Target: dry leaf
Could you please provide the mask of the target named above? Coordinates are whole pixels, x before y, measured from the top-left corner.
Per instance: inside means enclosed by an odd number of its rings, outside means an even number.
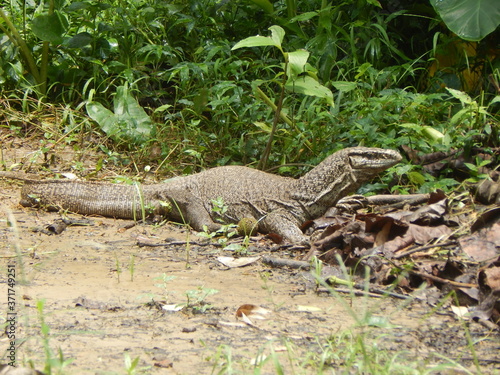
[[[499,249],[500,243],[500,209],[491,210],[481,216],[472,227],[473,233],[470,235],[459,239],[459,243],[462,250],[470,257],[474,260],[479,262],[489,260],[497,257],[500,253]]]
[[[248,318],[246,314],[242,313],[241,312],[240,318],[242,321],[248,325],[253,326],[251,327],[255,327],[257,328],[253,322]]]
[[[480,271],[478,277],[478,283],[482,290],[487,291],[491,290],[492,291],[500,291],[500,259],[489,266],[489,267]]]
[[[468,313],[469,315],[469,309],[465,306],[459,306],[451,305],[451,309],[454,314],[459,317],[466,320],[469,319]]]
[[[166,311],[175,312],[182,310],[183,306],[180,304],[164,304],[166,305],[162,305],[162,309]]]
[[[256,305],[250,304],[244,304],[239,307],[236,312],[236,317],[240,318],[244,316],[251,316],[256,319],[267,319],[263,316],[269,314],[271,311]]]
[[[447,212],[447,199],[443,199],[436,203],[421,207],[409,216],[405,218],[408,222],[421,225],[429,225],[441,222],[445,213]]]
[[[221,263],[224,264],[226,267],[233,268],[246,266],[255,262],[260,259],[260,256],[252,257],[243,257],[237,258],[225,256],[220,256],[216,259]]]
[[[267,356],[263,354],[261,354],[256,357],[250,360],[250,364],[254,366],[259,365],[267,359]]]

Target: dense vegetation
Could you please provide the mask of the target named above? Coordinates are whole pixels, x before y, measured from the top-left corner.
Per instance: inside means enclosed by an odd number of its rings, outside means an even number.
[[[187,172],[203,167],[233,163],[274,166],[282,164],[281,173],[299,173],[296,167],[282,166],[296,162],[314,164],[334,150],[345,146],[360,145],[396,148],[405,145],[422,152],[499,146],[500,61],[498,28],[477,42],[465,41],[449,31],[428,0],[386,1],[369,0],[343,1],[285,0],[271,3],[266,0],[179,0],[31,1],[14,0],[0,8],[0,77],[3,112],[2,125],[20,133],[42,128],[46,141],[63,138],[65,142],[81,145],[82,134],[98,130],[110,137],[111,142],[101,145],[102,150],[111,154],[114,147],[124,154],[131,153],[143,163],[169,165]],[[400,174],[407,173],[419,187],[431,178],[409,167],[401,167]],[[37,115],[59,112],[56,127],[47,132]],[[275,42],[260,44],[250,37],[258,35]],[[237,43],[246,40],[240,48],[233,48]]]

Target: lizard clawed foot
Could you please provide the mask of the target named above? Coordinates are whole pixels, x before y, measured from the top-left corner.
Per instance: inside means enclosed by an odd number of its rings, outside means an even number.
[[[343,198],[339,200],[335,206],[339,210],[348,212],[352,213],[361,208],[367,207],[369,203],[367,198],[361,195],[352,195]]]

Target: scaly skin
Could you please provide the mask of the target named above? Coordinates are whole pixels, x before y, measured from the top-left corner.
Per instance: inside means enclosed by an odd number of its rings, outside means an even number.
[[[246,216],[258,220],[261,233],[277,233],[292,243],[308,243],[308,238],[300,231],[300,225],[306,221],[320,217],[340,199],[353,192],[380,172],[398,163],[402,158],[396,151],[373,148],[355,147],[341,150],[329,156],[321,163],[299,179],[284,177],[241,166],[226,166],[210,169],[194,175],[174,178],[163,183],[140,186],[57,180],[51,181],[39,181],[18,177],[26,181],[20,203],[24,206],[52,206],[87,215],[98,215],[128,219],[142,218],[141,207],[146,206],[156,213],[161,214],[172,220],[189,223],[194,229],[200,231],[205,225],[211,232],[221,228],[219,222],[236,223]],[[227,210],[224,214],[219,215],[213,211],[212,201],[220,198]],[[164,202],[170,202],[171,209],[165,208]]]

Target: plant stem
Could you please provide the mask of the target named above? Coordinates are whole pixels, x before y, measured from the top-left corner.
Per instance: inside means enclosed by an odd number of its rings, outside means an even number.
[[[300,129],[296,126],[295,122],[290,119],[287,115],[280,110],[278,111],[277,105],[256,85],[254,88],[259,98],[272,109],[275,113],[278,112],[281,118],[286,124],[295,129],[295,130],[303,139],[305,146],[311,151],[312,146],[309,140],[305,137]]]
[[[277,124],[282,112],[282,108],[285,89],[285,84],[288,76],[284,73],[283,79],[283,83],[281,87],[281,91],[280,96],[275,107],[275,112],[271,131],[269,135],[269,138],[262,156],[260,160],[257,168],[263,171],[266,167],[271,150],[274,136],[277,126]],[[285,66],[284,71],[287,72],[287,62],[285,62]]]
[[[8,16],[4,13],[2,8],[0,8],[0,18],[2,18],[7,26],[8,30],[2,27],[2,29],[9,38],[14,44],[18,45],[25,60],[28,66],[28,69],[33,76],[38,85],[42,85],[41,76],[33,56],[24,39],[22,38],[14,24],[11,21]]]

